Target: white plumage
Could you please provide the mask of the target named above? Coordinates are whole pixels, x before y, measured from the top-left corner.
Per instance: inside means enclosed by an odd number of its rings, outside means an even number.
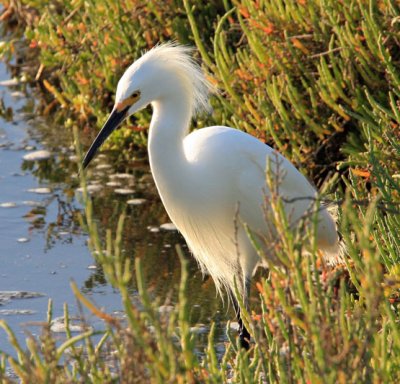
[[[233,292],[235,278],[242,295],[246,296],[246,285],[260,260],[245,232],[242,222],[246,223],[255,233],[268,234],[262,206],[270,192],[266,184],[265,172],[268,157],[272,165],[278,161],[284,176],[279,186],[279,192],[285,199],[314,198],[317,194],[316,190],[300,172],[286,159],[271,148],[250,135],[232,128],[218,126],[201,129],[189,134],[190,121],[194,113],[207,108],[210,86],[199,67],[191,57],[189,48],[173,44],[164,44],[152,49],[130,66],[119,81],[114,110],[86,156],[84,166],[88,164],[97,149],[109,134],[127,116],[150,104],[153,108],[153,115],[150,126],[148,148],[151,170],[162,201],[171,219],[184,237],[203,271],[207,271],[213,278],[219,290],[222,285]],[[317,241],[320,249],[329,259],[338,253],[338,241],[335,223],[326,209],[322,208],[319,213],[318,237]],[[300,199],[286,206],[286,210],[294,224],[309,208],[312,200]]]

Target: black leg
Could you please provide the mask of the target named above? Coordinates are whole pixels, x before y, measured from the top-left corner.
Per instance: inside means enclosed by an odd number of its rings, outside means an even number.
[[[243,323],[240,312],[240,309],[236,300],[234,300],[235,306],[235,310],[239,326],[239,334],[240,346],[245,349],[248,350],[250,346],[250,335],[247,329]]]
[[[238,321],[239,327],[239,338],[241,347],[247,350],[250,348],[250,335],[247,329],[243,323],[240,312],[240,308],[238,303],[235,297],[232,294],[232,300],[234,308],[235,313]]]

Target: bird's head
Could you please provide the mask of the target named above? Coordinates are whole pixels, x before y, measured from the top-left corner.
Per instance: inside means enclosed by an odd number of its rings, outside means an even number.
[[[144,108],[151,103],[176,97],[178,94],[188,100],[191,110],[195,111],[208,108],[208,94],[211,86],[204,76],[200,68],[193,60],[191,56],[191,48],[171,43],[167,43],[156,47],[149,51],[128,68],[119,81],[117,88],[114,107],[103,127],[89,149],[83,161],[83,168],[87,167],[99,148],[111,133],[129,116]]]

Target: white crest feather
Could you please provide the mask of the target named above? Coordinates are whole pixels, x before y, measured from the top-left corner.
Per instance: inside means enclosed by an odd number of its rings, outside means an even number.
[[[175,71],[183,80],[188,91],[193,97],[193,103],[192,107],[195,114],[203,111],[209,111],[210,107],[208,99],[210,92],[214,91],[214,87],[212,85],[206,78],[200,66],[193,58],[192,54],[194,50],[192,47],[177,44],[176,42],[167,42],[169,43],[160,44],[148,51],[140,58],[141,64],[153,60],[161,62],[165,65],[175,69]]]

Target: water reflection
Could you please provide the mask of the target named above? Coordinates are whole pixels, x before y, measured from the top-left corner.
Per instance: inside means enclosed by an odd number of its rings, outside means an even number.
[[[117,222],[122,211],[127,212],[123,242],[124,255],[133,259],[139,257],[142,261],[143,269],[148,288],[160,305],[164,302],[169,300],[173,303],[176,298],[176,287],[180,277],[180,264],[176,254],[175,245],[179,243],[186,252],[187,256],[191,260],[189,286],[190,299],[199,314],[195,316],[204,321],[219,309],[219,300],[216,300],[214,286],[211,279],[202,277],[198,267],[189,253],[182,237],[178,232],[165,229],[163,224],[169,223],[169,219],[158,197],[154,183],[149,173],[149,168],[145,161],[132,162],[130,168],[125,170],[130,172],[131,177],[115,177],[114,172],[108,172],[107,179],[112,180],[118,179],[124,181],[124,188],[130,187],[135,191],[127,196],[116,193],[114,187],[106,187],[92,195],[93,199],[94,213],[100,224],[100,228],[116,228]],[[125,204],[133,198],[145,200],[142,204],[135,205]],[[94,167],[94,172],[89,178],[90,182],[96,181],[96,177],[101,177],[97,171],[98,167]],[[108,185],[103,175],[102,185]],[[102,273],[100,268],[97,273]],[[116,188],[122,188],[118,184]]]
[[[133,259],[137,257],[141,258],[148,288],[161,303],[169,298],[175,300],[176,286],[180,278],[180,266],[174,246],[178,243],[187,250],[185,242],[177,232],[163,229],[163,224],[169,223],[169,219],[159,199],[145,156],[130,163],[128,168],[116,172],[107,162],[107,157],[103,154],[96,159],[87,176],[89,189],[93,200],[94,216],[98,223],[103,238],[107,228],[116,228],[121,213],[126,212],[126,219],[123,237],[123,254]],[[71,149],[67,149],[69,143],[61,144],[62,153],[58,154],[60,143],[59,137],[56,144],[52,142],[53,135],[41,137],[36,131],[36,140],[46,141],[46,145],[54,153],[53,157],[40,161],[23,161],[22,170],[27,171],[54,190],[51,196],[42,201],[43,205],[34,207],[24,218],[30,219],[31,229],[44,229],[46,233],[46,249],[50,248],[58,242],[72,242],[74,235],[82,234],[78,218],[82,208],[78,202],[79,196],[79,183],[76,172],[77,168],[76,159]],[[207,315],[219,307],[218,300],[215,300],[215,291],[211,279],[202,277],[195,262],[191,259],[190,270],[191,277],[189,288],[191,299],[195,305],[206,301]],[[101,267],[99,265],[84,283],[85,291],[89,292],[97,286],[106,284]],[[55,204],[57,208],[56,221],[49,221],[46,216],[48,204]],[[39,125],[38,129],[40,133],[42,125]],[[43,134],[48,132],[47,126]],[[134,204],[127,204],[133,200]],[[215,302],[214,306],[209,302]],[[187,256],[191,258],[188,251]]]
[[[109,312],[121,310],[119,295],[106,281],[101,266],[96,265],[87,248],[87,236],[79,225],[79,216],[82,211],[77,173],[77,161],[72,144],[72,135],[70,130],[35,116],[32,99],[19,96],[16,100],[11,93],[20,90],[3,88],[0,95],[2,102],[0,118],[0,180],[3,187],[0,204],[14,203],[14,208],[0,207],[0,242],[2,249],[0,260],[2,267],[0,278],[0,291],[30,291],[44,294],[30,301],[25,298],[5,303],[6,311],[0,316],[10,316],[6,319],[14,329],[29,315],[29,320],[40,321],[46,318],[47,298],[54,299],[54,316],[62,316],[64,302],[68,302],[72,313],[78,313],[76,303],[68,284],[72,277],[85,293]],[[123,254],[132,259],[141,258],[144,275],[150,293],[162,310],[176,303],[178,285],[180,278],[180,264],[175,249],[176,243],[181,245],[190,261],[190,277],[188,287],[194,333],[198,335],[200,342],[205,342],[207,327],[211,318],[219,321],[226,319],[226,309],[221,309],[221,302],[216,296],[212,279],[202,276],[197,265],[189,253],[182,237],[176,232],[162,227],[169,219],[158,197],[145,154],[140,156],[123,168],[114,169],[103,153],[95,159],[88,173],[88,183],[93,201],[94,215],[103,238],[107,228],[116,229],[121,212],[127,213],[123,237]],[[25,155],[42,150],[48,151],[49,155],[36,159]],[[216,332],[220,339],[224,340],[224,328],[222,323]],[[5,77],[4,67],[0,67],[0,77]],[[0,334],[0,349],[6,345]],[[132,295],[136,290],[135,282],[132,281]]]

